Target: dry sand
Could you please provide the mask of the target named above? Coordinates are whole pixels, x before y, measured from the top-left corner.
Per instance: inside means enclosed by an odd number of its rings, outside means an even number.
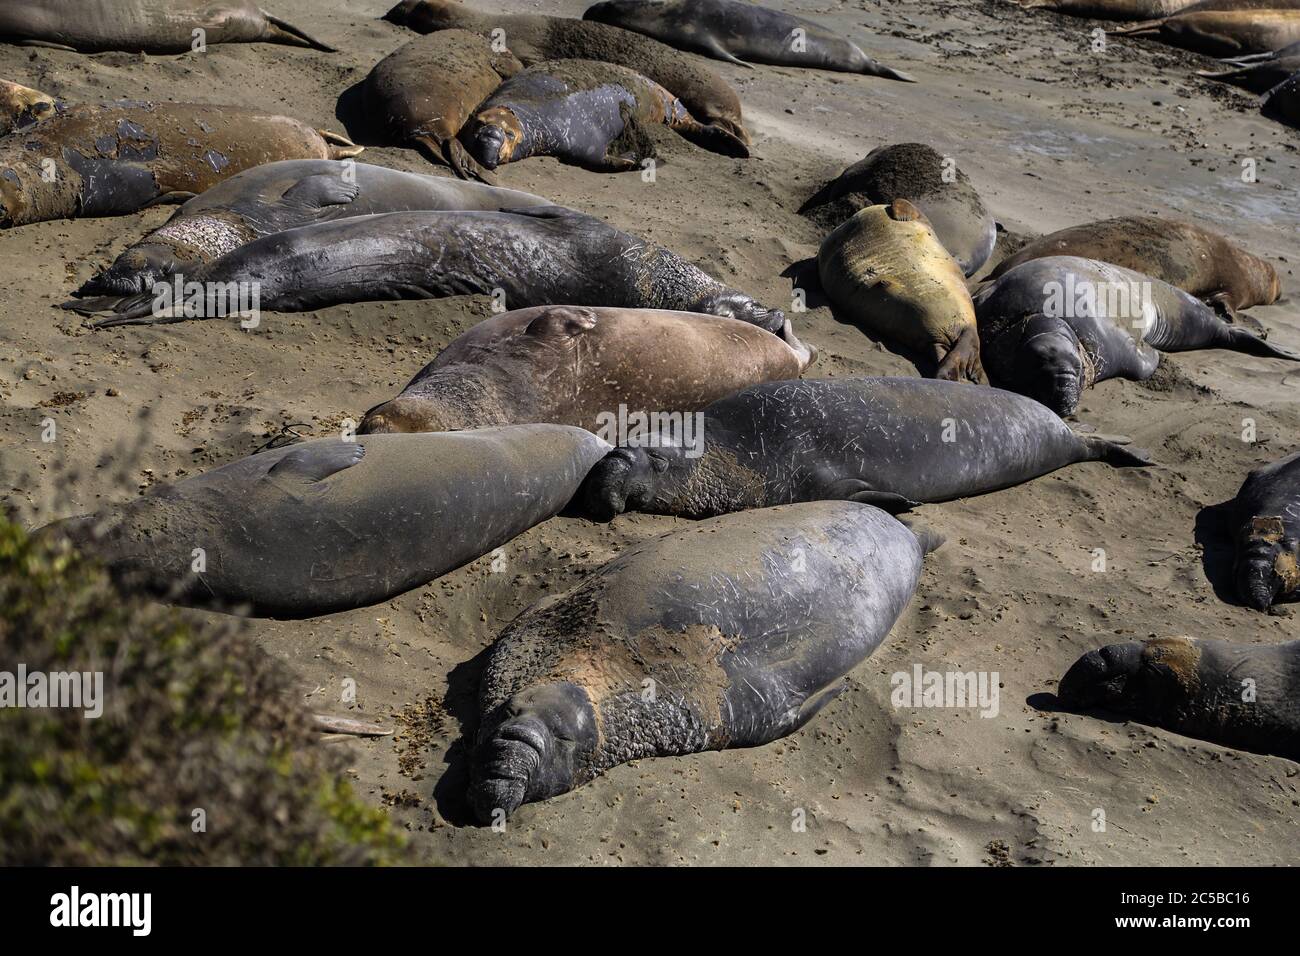
[[[1180,633],[1252,643],[1296,638],[1295,617],[1255,614],[1216,596],[1226,554],[1201,510],[1232,497],[1248,469],[1294,450],[1300,377],[1280,362],[1213,350],[1171,357],[1151,383],[1111,381],[1088,393],[1076,418],[1150,449],[1162,467],[1121,471],[1087,463],[998,494],[919,510],[949,541],[929,559],[917,596],[883,647],[851,675],[848,691],[794,737],[760,749],[637,762],[552,802],[524,806],[503,833],[464,825],[465,745],[482,653],[502,626],[538,597],[564,589],[632,543],[676,528],[675,520],[634,515],[605,526],[556,519],[511,543],[502,575],[485,559],[381,606],[304,622],[250,622],[257,639],[294,668],[309,706],[407,728],[394,738],[344,743],[361,793],[390,806],[424,860],[460,863],[1145,863],[1300,863],[1300,766],[1227,749],[1136,724],[1042,711],[1031,706],[1084,650],[1113,640]],[[1203,59],[1152,43],[1112,40],[1105,54],[1090,51],[1092,24],[989,0],[778,3],[845,30],[883,61],[918,76],[918,85],[821,72],[710,63],[737,86],[756,145],[751,161],[722,159],[665,134],[657,181],[590,173],[540,158],[503,168],[501,184],[546,195],[664,244],[767,303],[790,302],[787,267],[816,254],[819,231],[794,211],[822,181],[879,144],[920,140],[957,159],[1008,230],[1028,235],[1122,213],[1177,213],[1218,229],[1279,264],[1284,301],[1252,312],[1284,347],[1300,348],[1300,205],[1296,192],[1300,134],[1258,117],[1251,96],[1191,75]],[[39,523],[50,519],[54,468],[64,464],[82,475],[62,514],[118,502],[150,482],[172,480],[246,455],[289,422],[312,422],[318,435],[394,394],[443,345],[490,312],[486,299],[349,305],[301,315],[268,315],[255,333],[223,321],[91,332],[54,306],[94,270],[171,213],[167,207],[121,218],[47,223],[0,233],[4,310],[0,322],[0,483]],[[130,97],[234,103],[280,112],[339,130],[338,96],[411,34],[378,19],[390,0],[267,0],[269,9],[342,48],[336,55],[269,45],[220,46],[181,58],[0,48],[0,75],[77,101]],[[893,709],[889,675],[917,664],[1000,673],[1001,712]],[[822,351],[810,375],[917,374],[910,364],[820,307],[795,316],[799,335]],[[141,408],[154,411],[127,489],[115,487],[104,453],[121,463]],[[429,169],[414,152],[375,147],[363,159],[412,171]],[[585,0],[483,6],[578,16]],[[347,678],[357,681],[358,707],[339,703]],[[41,444],[40,420],[54,418],[59,440]],[[1255,160],[1260,181],[1242,183],[1242,159]],[[1092,572],[1093,548],[1106,549],[1108,571]],[[1256,422],[1257,441],[1242,441],[1243,419]],[[1092,830],[1094,808],[1106,811],[1106,831]],[[790,826],[798,809],[806,812],[805,833]]]

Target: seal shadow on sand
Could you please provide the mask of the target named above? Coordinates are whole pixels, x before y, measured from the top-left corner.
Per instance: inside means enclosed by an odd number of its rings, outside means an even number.
[[[1231,523],[1235,498],[1220,503],[1203,507],[1197,514],[1194,529],[1194,541],[1201,546],[1203,571],[1217,598],[1225,603],[1240,607],[1245,606],[1237,593],[1234,580],[1235,552]]]
[[[447,768],[434,785],[432,796],[440,816],[451,825],[461,827],[478,825],[467,798],[470,781],[470,759],[479,724],[478,691],[481,676],[491,649],[490,645],[474,657],[455,666],[448,675],[448,688],[443,700],[444,710],[459,723],[460,737],[444,752],[443,761]]]
[[[910,362],[924,378],[933,378],[939,363],[931,357],[874,336],[855,321],[840,316],[825,293],[820,282],[817,257],[813,256],[791,264],[780,275],[791,280],[793,290],[802,290],[805,294],[805,304],[808,310],[823,307],[828,308],[837,323],[853,327],[865,337],[882,348]]]

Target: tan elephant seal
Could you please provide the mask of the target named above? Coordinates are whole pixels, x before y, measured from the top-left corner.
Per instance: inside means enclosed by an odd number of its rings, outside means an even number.
[[[822,285],[836,310],[876,335],[916,351],[938,363],[933,377],[952,380],[984,381],[975,313],[961,268],[940,242],[925,216],[911,203],[901,198],[890,203],[862,209],[825,238],[818,254],[818,270]]]
[[[1228,56],[1264,53],[1277,50],[1300,40],[1300,0],[1206,0],[1173,15],[1115,30],[1115,34],[1125,36],[1151,36],[1176,46],[1215,56]]]
[[[1067,15],[1097,19],[1122,21],[1155,19],[1169,16],[1195,4],[1199,0],[1014,0],[1025,9],[1042,9]]]
[[[793,336],[787,320],[781,338],[752,324],[725,317],[665,310],[555,306],[524,309],[499,315],[478,324],[452,342],[393,399],[370,410],[360,425],[361,433],[451,430],[532,422],[575,425],[599,433],[615,418],[692,412],[754,383],[798,378],[816,355]]]
[[[12,131],[53,115],[55,108],[55,99],[41,92],[10,81],[0,79],[0,135],[5,135]]]

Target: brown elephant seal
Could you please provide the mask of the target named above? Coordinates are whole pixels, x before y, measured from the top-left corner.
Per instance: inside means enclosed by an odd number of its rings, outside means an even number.
[[[90,53],[109,51],[156,53],[186,53],[201,39],[204,44],[267,42],[285,44],[331,52],[335,49],[315,39],[304,31],[263,10],[251,0],[20,0],[11,0],[0,6],[0,41],[52,47]]]
[[[1300,71],[1300,40],[1276,51],[1223,60],[1230,69],[1214,71],[1198,71],[1197,75],[1234,84],[1258,93],[1268,92]]]
[[[740,0],[605,0],[588,7],[582,18],[642,33],[673,46],[743,66],[753,63],[820,69],[869,75],[914,83],[912,76],[879,63],[841,33],[810,20]]]
[[[720,282],[671,251],[617,229],[599,219],[562,207],[534,207],[497,212],[471,211],[401,212],[351,218],[288,230],[253,241],[174,282],[200,291],[181,300],[170,295],[171,284],[117,302],[96,325],[149,324],[233,315],[238,313],[235,290],[257,288],[260,310],[306,311],[340,303],[480,294],[515,307],[568,304],[667,309],[734,317],[776,332],[784,326],[785,315]]]
[[[982,494],[1017,485],[1071,464],[1099,460],[1116,467],[1150,465],[1145,457],[1098,436],[1077,435],[1043,405],[1021,395],[986,386],[930,379],[889,377],[789,381],[754,385],[705,408],[703,454],[666,435],[615,449],[591,471],[574,505],[591,520],[606,521],[628,510],[697,519],[752,508],[816,500],[852,500],[900,512],[922,502],[940,502]]]
[[[1262,112],[1271,118],[1277,119],[1294,127],[1300,128],[1300,72],[1298,72],[1268,92],[1262,104]]]
[[[1232,503],[1233,518],[1236,526],[1236,556],[1234,572],[1237,593],[1244,603],[1256,610],[1267,611],[1274,603],[1300,599],[1300,451],[1278,461],[1252,470]]]
[[[379,213],[415,210],[491,210],[549,205],[550,201],[525,192],[462,181],[446,177],[410,173],[364,163],[342,163],[332,160],[289,160],[257,166],[234,175],[184,203],[167,222],[128,248],[106,269],[84,284],[75,294],[81,297],[63,307],[89,315],[111,307],[121,297],[147,292],[153,285],[207,264],[259,238],[302,226]]]
[[[982,287],[974,297],[984,364],[994,384],[1030,396],[1063,416],[1074,413],[1085,389],[1102,380],[1117,377],[1144,380],[1154,374],[1162,353],[1219,347],[1258,356],[1300,361],[1300,355],[1277,347],[1242,328],[1227,324],[1212,308],[1179,288],[1131,270],[1090,259],[1061,256],[1031,259]]]
[[[562,595],[536,603],[505,628],[489,652],[479,686],[479,719],[468,800],[480,823],[499,823],[523,805],[571,791],[625,761],[765,744],[798,731],[844,688],[839,682],[882,643],[916,591],[925,553],[940,544],[932,535],[922,540],[898,520],[875,508],[846,502],[825,502],[759,510],[717,518],[631,548]]]
[[[581,59],[598,60],[626,67],[658,83],[679,98],[691,114],[703,122],[723,127],[748,145],[751,139],[744,125],[738,94],[719,74],[693,56],[644,35],[587,20],[527,14],[500,14],[480,13],[452,0],[402,0],[386,14],[385,19],[423,33],[449,29],[467,29],[501,42],[526,66],[559,59]]]
[[[54,98],[37,90],[9,81],[0,79],[0,135],[5,135],[18,128],[30,125],[54,114],[56,102]]]
[[[977,273],[994,251],[997,235],[996,222],[968,177],[950,158],[919,142],[880,146],[819,189],[798,211],[829,230],[835,228],[863,207],[890,203],[896,199],[906,199],[924,214],[942,243],[968,277]]]
[[[1033,240],[997,265],[985,280],[992,281],[1028,261],[1044,257],[1067,256],[1098,260],[1141,273],[1167,283],[1228,312],[1273,303],[1280,295],[1280,279],[1272,264],[1249,253],[1221,235],[1187,222],[1153,216],[1124,216],[1070,227]]]
[[[1106,20],[1144,20],[1160,18],[1171,15],[1195,4],[1200,0],[1013,0],[1025,9],[1042,9],[1073,16]]]
[[[1215,56],[1227,56],[1270,52],[1300,41],[1300,0],[1205,0],[1174,15],[1117,29],[1112,33],[1125,36],[1149,36],[1180,47]]]
[[[102,105],[75,105],[60,109],[57,115],[0,140],[0,228],[65,218],[123,215],[156,203],[183,201],[244,170],[277,160],[301,158],[334,159],[357,155],[363,149],[338,134],[316,130],[291,118],[231,106],[133,102]]]
[[[639,169],[645,156],[628,139],[635,123],[643,126],[666,125],[701,147],[735,157],[747,157],[750,153],[742,141],[722,127],[702,124],[692,116],[678,98],[659,84],[624,67],[594,60],[558,60],[528,67],[506,81],[482,102],[461,136],[476,161],[488,169],[537,155],[552,156],[597,172],[620,172]]]
[[[984,381],[975,312],[961,269],[940,242],[925,217],[906,199],[897,199],[889,204],[865,207],[830,233],[821,244],[817,261],[821,284],[836,311],[881,338],[896,342],[934,361],[936,379]]]
[[[1228,747],[1300,761],[1300,640],[1273,645],[1246,644],[1181,636],[1112,644],[1084,654],[1061,678],[1058,697],[1071,708],[1110,711],[1181,734]]]
[[[309,617],[373,605],[420,586],[479,557],[563,510],[584,476],[609,446],[590,432],[569,426],[533,424],[452,433],[365,436],[353,441],[322,439],[263,452],[161,488],[109,512],[48,525],[46,533],[66,534],[102,562],[123,584],[175,603],[280,618]]]
[[[413,145],[432,161],[448,166],[462,178],[484,179],[483,171],[466,153],[456,137],[479,105],[506,79],[524,68],[509,50],[495,51],[489,39],[465,30],[447,30],[413,39],[373,67],[365,82],[365,100],[369,114],[379,119],[394,142]]]
[[[797,378],[811,363],[815,353],[795,338],[787,321],[780,338],[750,323],[710,315],[656,310],[549,306],[504,313],[479,323],[452,342],[408,383],[399,396],[368,411],[359,429],[362,433],[451,430],[536,421],[575,425],[600,434],[615,421],[697,411],[715,400],[757,382]]]

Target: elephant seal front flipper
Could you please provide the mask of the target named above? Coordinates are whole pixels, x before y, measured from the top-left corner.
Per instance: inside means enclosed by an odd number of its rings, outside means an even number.
[[[1111,710],[1172,731],[1227,746],[1300,761],[1300,640],[1276,645],[1245,645],[1226,641],[1173,637],[1108,645],[1083,655],[1059,681],[1059,698],[1070,707]]]

